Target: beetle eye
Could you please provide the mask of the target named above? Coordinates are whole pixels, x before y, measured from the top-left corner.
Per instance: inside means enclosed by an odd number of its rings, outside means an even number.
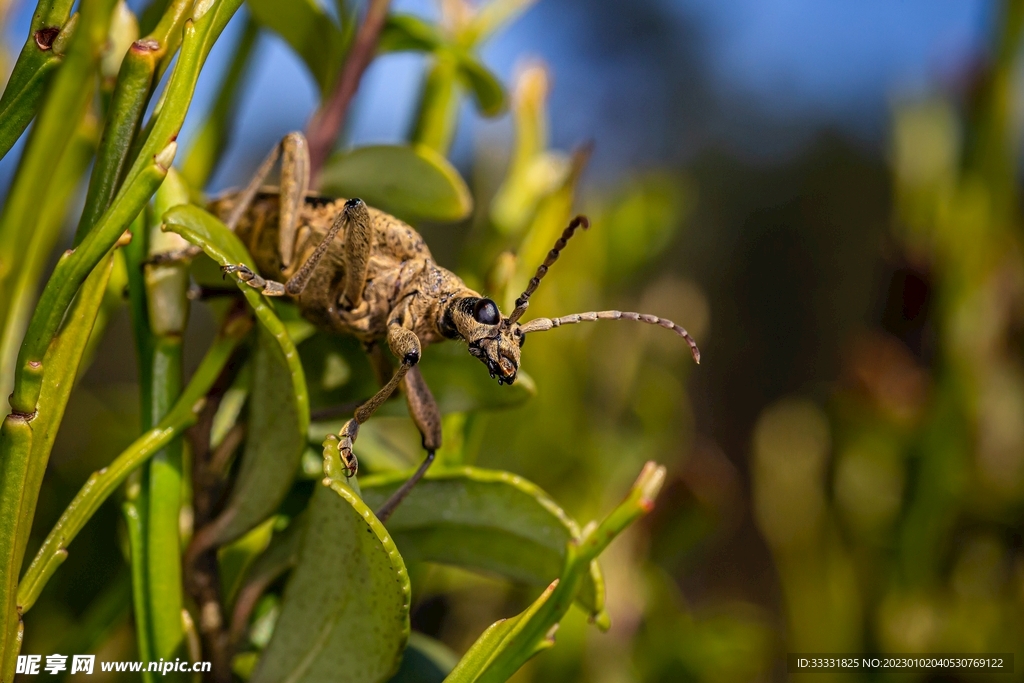
[[[473,317],[477,322],[488,325],[497,325],[500,321],[500,314],[496,305],[491,299],[481,298],[475,305],[473,311]]]

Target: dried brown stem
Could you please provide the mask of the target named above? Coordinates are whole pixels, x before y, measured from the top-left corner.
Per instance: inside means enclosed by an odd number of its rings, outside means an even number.
[[[363,74],[375,54],[380,34],[389,10],[390,0],[370,0],[365,18],[356,35],[341,72],[329,98],[318,110],[311,119],[306,134],[309,144],[312,187],[317,187],[322,166],[333,149],[340,133],[351,101],[358,88]]]
[[[199,612],[198,628],[205,656],[211,663],[211,670],[204,679],[213,683],[232,683],[231,661],[233,653],[227,628],[223,617],[216,547],[201,546],[195,542],[204,535],[200,532],[216,515],[222,502],[225,485],[222,472],[217,471],[217,466],[222,468],[223,452],[233,433],[237,439],[241,437],[233,430],[217,452],[211,447],[210,438],[214,417],[234,374],[233,364],[229,363],[212,388],[197,422],[187,433],[193,455],[193,505],[195,526],[198,531],[185,554],[183,565],[185,587],[196,604]]]

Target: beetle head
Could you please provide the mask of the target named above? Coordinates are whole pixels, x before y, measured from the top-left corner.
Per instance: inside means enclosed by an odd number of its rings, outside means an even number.
[[[462,297],[452,301],[445,311],[443,326],[446,336],[461,338],[467,342],[469,353],[485,364],[492,378],[497,378],[499,384],[511,384],[515,381],[520,361],[520,350],[524,336],[519,325],[507,325],[494,301],[483,297]]]

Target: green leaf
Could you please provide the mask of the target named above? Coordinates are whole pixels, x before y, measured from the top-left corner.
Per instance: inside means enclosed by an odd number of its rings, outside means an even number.
[[[202,248],[205,253],[221,266],[243,263],[256,271],[256,267],[241,241],[218,219],[204,210],[194,205],[184,205],[172,208],[164,216],[164,229],[178,233],[190,242]],[[256,315],[263,328],[275,339],[287,363],[294,394],[299,429],[304,435],[309,423],[308,395],[305,378],[296,348],[288,334],[287,329],[263,295],[252,288],[239,283],[240,288]]]
[[[391,14],[387,18],[379,38],[378,47],[378,52],[416,51],[431,52],[443,46],[444,40],[439,30],[432,24],[415,15],[405,14]]]
[[[389,683],[443,683],[444,678],[451,672],[458,662],[458,656],[442,643],[415,631],[410,634],[408,646],[403,654],[401,665],[398,672],[390,679]]]
[[[288,43],[302,59],[319,85],[322,94],[328,93],[333,85],[345,55],[347,40],[345,33],[338,27],[327,13],[313,0],[291,0],[284,2],[273,0],[248,0],[247,4],[255,21],[276,33]]]
[[[440,154],[425,146],[400,146],[381,145],[364,147],[333,155],[325,165],[321,177],[321,184],[325,193],[346,197],[360,197],[369,204],[406,220],[414,221],[420,219],[447,222],[460,220],[468,216],[472,208],[472,199],[468,188],[456,169]]]
[[[350,487],[334,480],[330,487],[318,486],[311,500],[298,564],[287,585],[274,634],[252,678],[252,683],[275,683],[279,681],[374,683],[387,680],[397,669],[409,632],[410,587],[405,565],[387,531]]]
[[[217,544],[237,539],[273,514],[289,491],[305,447],[308,416],[304,423],[291,379],[290,369],[280,346],[262,327],[258,336],[254,360],[246,443],[237,478],[224,511],[212,525],[218,529]]]
[[[204,544],[219,545],[240,537],[272,514],[288,492],[304,448],[309,424],[309,403],[304,374],[297,351],[283,324],[261,294],[246,285],[239,283],[261,323],[254,360],[249,415],[249,432],[239,474],[224,512],[202,532]],[[164,215],[166,227],[199,246],[221,266],[247,262],[249,255],[237,237],[212,215],[195,206],[177,206]]]
[[[502,683],[512,677],[525,662],[543,650],[553,646],[556,628],[567,612],[581,584],[586,578],[594,560],[619,534],[640,517],[653,509],[654,500],[664,483],[665,468],[648,461],[625,499],[598,525],[588,526],[589,531],[581,538],[567,543],[565,564],[557,581],[552,583],[524,612],[510,619],[499,621],[487,629],[446,679],[447,683]]]
[[[507,100],[505,89],[495,74],[468,52],[458,51],[457,55],[459,60],[459,77],[472,93],[480,111],[484,116],[491,117],[497,116],[505,111]]]
[[[565,562],[567,543],[580,537],[580,527],[541,489],[520,477],[506,472],[467,467],[429,471],[388,521],[388,528],[406,559],[444,563],[497,574],[513,580],[535,585],[546,585],[558,577]],[[364,501],[375,510],[406,480],[408,472],[370,476],[360,479]],[[595,563],[590,574],[584,578],[577,600],[603,624],[604,588],[599,568]]]

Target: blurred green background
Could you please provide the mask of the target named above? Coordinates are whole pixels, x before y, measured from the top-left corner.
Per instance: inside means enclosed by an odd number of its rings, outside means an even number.
[[[1016,652],[1018,674],[1024,665],[1024,347],[1024,261],[1019,200],[1022,2],[674,2],[670,0],[543,0],[483,53],[517,94],[517,112],[491,123],[477,120],[467,105],[451,154],[476,194],[477,215],[461,226],[421,226],[438,260],[492,294],[532,269],[559,230],[541,231],[510,277],[500,255],[540,216],[554,227],[569,215],[570,191],[526,212],[504,178],[531,101],[551,130],[525,183],[566,183],[570,151],[590,139],[595,151],[576,188],[575,209],[590,214],[594,228],[575,239],[532,301],[531,316],[605,308],[648,311],[687,326],[702,348],[703,364],[696,368],[680,340],[660,330],[621,323],[573,327],[529,339],[522,365],[537,384],[537,397],[514,410],[447,417],[446,438],[477,463],[522,474],[543,487],[578,520],[591,519],[617,501],[647,458],[669,466],[669,482],[654,513],[604,554],[612,629],[600,634],[575,611],[558,632],[559,645],[531,662],[514,681],[651,682],[784,680],[786,652]],[[128,575],[119,548],[117,502],[111,500],[89,525],[27,621],[31,652],[102,651],[105,659],[132,658]],[[36,529],[45,534],[85,478],[139,433],[129,319],[122,308],[68,411],[40,500]],[[316,88],[276,38],[261,34],[232,145],[215,178],[215,189],[240,184],[275,139],[305,124]],[[531,591],[435,566],[421,569],[412,626],[462,652],[487,625],[524,607]],[[423,64],[398,55],[378,60],[360,94],[349,139],[364,142],[400,138],[411,118]],[[29,2],[0,1],[4,74],[23,35]],[[193,363],[212,332],[212,318],[199,306],[191,323]],[[379,419],[399,445],[415,458],[417,438],[400,418]],[[200,81],[209,101],[230,52],[224,49]],[[0,165],[0,183],[9,183],[17,148]],[[398,3],[405,10],[436,13],[433,3]],[[808,680],[888,677],[817,674]]]

